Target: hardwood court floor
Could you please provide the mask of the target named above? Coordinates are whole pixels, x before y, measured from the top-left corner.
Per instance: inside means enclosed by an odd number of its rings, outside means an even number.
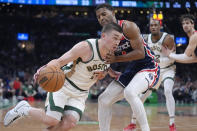
[[[192,105],[194,106],[182,106],[176,107],[176,121],[177,131],[197,131],[197,105]],[[169,131],[168,124],[168,118],[167,111],[165,106],[145,106],[148,118],[149,123],[151,128],[151,131]],[[70,131],[99,131],[98,125],[97,114],[97,103],[93,102],[87,102],[87,106],[84,114],[82,119],[77,126],[73,129]],[[0,110],[0,131],[42,131],[43,127],[45,126],[34,120],[33,122],[30,118],[23,118],[19,120],[14,123],[9,127],[4,127],[3,124],[3,120],[5,113],[9,110],[7,109],[4,109]],[[131,112],[129,107],[124,105],[119,104],[115,104],[113,107],[113,116],[111,126],[111,131],[122,131],[122,128],[126,126],[129,123],[130,119],[130,114]],[[35,102],[30,104],[33,105],[37,107],[43,107],[43,102]],[[139,127],[136,131],[140,131]]]

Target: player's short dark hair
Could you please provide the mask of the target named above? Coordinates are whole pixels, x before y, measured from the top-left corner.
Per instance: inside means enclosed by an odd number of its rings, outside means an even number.
[[[189,19],[193,25],[195,20],[195,19],[194,15],[190,14],[185,14],[180,17],[180,21],[182,22],[187,19]]]
[[[121,26],[115,23],[110,23],[105,25],[104,25],[101,32],[103,33],[114,30],[120,33],[123,33],[123,31],[121,27]]]
[[[95,10],[96,11],[100,9],[101,8],[105,8],[111,11],[114,11],[114,9],[111,5],[107,3],[103,3],[103,4],[98,5]]]

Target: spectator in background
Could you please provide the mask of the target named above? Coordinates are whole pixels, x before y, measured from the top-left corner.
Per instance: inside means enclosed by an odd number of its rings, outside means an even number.
[[[33,89],[33,85],[31,83],[27,82],[27,83],[23,85],[22,94],[23,97],[26,97],[24,98],[28,100],[28,98],[32,98],[31,99],[35,96],[37,92],[36,91],[34,87]]]
[[[175,86],[173,90],[173,95],[176,103],[183,103],[184,99],[183,101],[184,93],[184,85],[180,85],[182,86]]]
[[[36,95],[36,91],[35,90],[31,84],[29,84],[25,90],[25,92],[24,90],[25,94],[29,97],[33,97],[32,96]]]
[[[13,97],[15,92],[14,88],[13,90],[11,86],[10,87],[10,82],[8,78],[4,84],[3,89],[3,98],[5,99],[9,99]]]
[[[20,95],[21,93],[21,83],[18,77],[16,77],[13,83],[13,89],[15,89],[15,95],[16,97]]]
[[[194,27],[195,23],[194,20],[195,22],[195,17],[193,15],[187,14],[185,14],[181,16],[181,19],[182,27],[184,31],[187,35],[189,37],[189,41],[188,45],[183,54],[179,54],[173,53],[174,51],[174,49],[169,49],[165,47],[163,48],[164,54],[170,58],[175,60],[176,62],[183,63],[197,63],[197,42],[196,44],[197,38],[197,32]]]
[[[192,99],[195,101],[193,102],[197,102],[197,80],[193,82],[192,91]]]

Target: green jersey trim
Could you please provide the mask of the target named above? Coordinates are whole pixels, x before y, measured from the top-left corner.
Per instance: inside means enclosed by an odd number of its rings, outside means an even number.
[[[96,39],[96,50],[97,48],[98,55],[100,59],[100,60],[104,61],[101,56],[99,49],[98,43],[98,39]]]
[[[75,107],[71,106],[65,105],[64,109],[65,111],[68,110],[77,111],[75,112],[79,113],[80,117],[81,120],[82,115],[82,111],[79,109]]]
[[[77,86],[70,80],[66,77],[66,79],[72,86],[81,91],[88,91],[86,90],[81,89]]]
[[[58,106],[55,106],[55,104],[53,98],[53,93],[51,92],[50,91],[49,96],[50,110],[52,111],[56,111],[62,113],[63,115],[64,109]]]

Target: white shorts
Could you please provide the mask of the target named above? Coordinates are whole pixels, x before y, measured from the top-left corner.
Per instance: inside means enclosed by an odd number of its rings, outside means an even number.
[[[90,91],[82,91],[78,89],[72,85],[66,80],[65,81],[64,85],[61,89],[56,92],[49,93],[47,94],[47,98],[45,103],[46,111],[46,115],[47,115],[54,118],[58,120],[61,120],[62,116],[64,115],[65,111],[72,110],[72,111],[76,111],[80,116],[81,118],[83,111],[84,113],[85,106],[85,102],[88,96],[89,92]]]
[[[166,79],[170,79],[174,80],[175,75],[176,71],[175,73],[176,67],[177,66],[173,65],[168,68],[166,68],[162,69],[162,67],[160,71],[161,75],[160,73],[162,84]]]
[[[173,65],[167,68],[161,68],[160,71],[160,76],[158,84],[155,86],[155,89],[158,89],[161,84],[167,79],[172,79],[174,81],[175,74],[176,72],[175,73],[176,67],[176,65]]]
[[[145,76],[145,78],[148,83],[148,87],[149,89],[152,88],[154,89],[158,84],[160,77],[160,68],[156,68],[152,69],[146,69],[142,70],[135,75],[135,76],[139,74],[142,75],[140,74],[144,74],[141,76]]]

